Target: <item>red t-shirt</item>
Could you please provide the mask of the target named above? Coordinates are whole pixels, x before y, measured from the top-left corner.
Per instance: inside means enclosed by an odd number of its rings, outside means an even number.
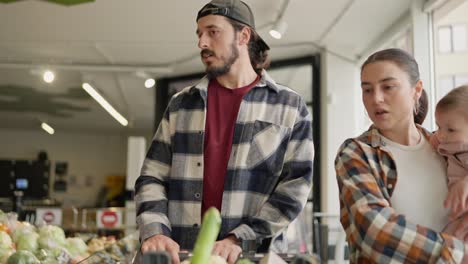
[[[214,206],[221,211],[222,196],[224,188],[224,180],[231,151],[234,129],[240,105],[244,95],[258,82],[259,78],[258,76],[254,82],[246,86],[234,89],[226,88],[220,85],[216,79],[211,80],[208,87],[208,99],[207,112],[205,128],[204,155],[204,176],[203,185],[202,216],[207,209]]]

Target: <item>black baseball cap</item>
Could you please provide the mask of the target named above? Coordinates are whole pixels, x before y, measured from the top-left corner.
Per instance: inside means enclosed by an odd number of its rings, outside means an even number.
[[[221,15],[239,22],[244,24],[255,30],[255,24],[254,17],[252,11],[248,5],[244,2],[239,0],[213,0],[207,4],[198,12],[196,20],[197,21],[201,18],[208,15]],[[259,37],[259,42],[262,46],[263,49],[268,50],[270,49],[266,42],[262,39],[258,33],[257,34]]]

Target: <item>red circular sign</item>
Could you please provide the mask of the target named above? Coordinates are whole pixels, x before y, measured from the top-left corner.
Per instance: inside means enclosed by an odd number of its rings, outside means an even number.
[[[44,213],[42,218],[43,218],[44,221],[49,224],[50,223],[54,221],[55,217],[54,213],[50,211],[48,211]]]
[[[104,211],[101,216],[101,222],[103,226],[109,228],[113,227],[117,224],[118,220],[118,216],[117,216],[116,212],[110,211]]]

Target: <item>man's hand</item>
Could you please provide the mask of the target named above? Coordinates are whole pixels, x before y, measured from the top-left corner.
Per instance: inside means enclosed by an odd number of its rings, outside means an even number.
[[[214,255],[218,255],[224,258],[230,264],[234,264],[237,259],[242,251],[241,247],[236,243],[238,242],[236,237],[232,235],[231,235],[220,241],[216,241],[213,248],[212,254]]]
[[[468,180],[463,180],[456,183],[450,188],[446,198],[443,205],[447,208],[451,208],[451,212],[449,216],[452,221],[462,215],[463,213],[468,211]]]
[[[173,240],[165,235],[162,235],[158,234],[160,235],[155,235],[145,240],[142,245],[141,248],[142,253],[144,253],[150,251],[164,251],[168,252],[171,257],[172,261],[173,264],[179,264],[180,262],[179,256],[178,254],[180,250],[180,246]]]

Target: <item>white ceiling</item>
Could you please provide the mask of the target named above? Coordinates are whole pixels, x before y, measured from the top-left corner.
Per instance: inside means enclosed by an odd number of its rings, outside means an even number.
[[[150,75],[157,77],[173,76],[204,71],[198,56],[195,16],[206,0],[102,0],[69,7],[38,0],[24,0],[18,2],[0,5],[0,88],[5,90],[6,85],[12,86],[11,90],[20,90],[19,86],[33,87],[37,92],[56,97],[51,102],[67,103],[73,106],[90,109],[83,112],[68,110],[69,117],[57,117],[52,114],[35,111],[29,104],[42,104],[37,100],[27,101],[29,111],[14,109],[0,111],[0,127],[11,128],[37,129],[39,120],[48,121],[58,132],[70,130],[111,133],[138,132],[151,133],[153,128],[154,104],[154,89],[146,89],[143,85],[144,80],[134,75],[137,70],[146,69]],[[277,17],[284,0],[245,0],[254,10],[258,31],[272,48],[270,55],[273,60],[297,57],[314,54],[322,47],[353,61],[388,28],[407,12],[411,1],[405,0],[291,0],[283,16],[289,27],[282,40],[274,40],[268,34],[268,30]],[[59,96],[73,91],[79,94],[79,89],[69,90],[80,86],[84,76],[94,84],[103,94],[130,122],[129,127],[123,127],[114,120],[91,99],[83,98],[83,93],[75,99],[69,96],[63,99]],[[33,68],[28,65],[62,65],[54,69],[58,79],[52,84],[45,84],[39,76],[30,73]],[[16,98],[7,96],[0,90],[0,103],[15,102]],[[66,65],[71,65],[78,70],[62,69]],[[166,72],[157,72],[162,68]]]

